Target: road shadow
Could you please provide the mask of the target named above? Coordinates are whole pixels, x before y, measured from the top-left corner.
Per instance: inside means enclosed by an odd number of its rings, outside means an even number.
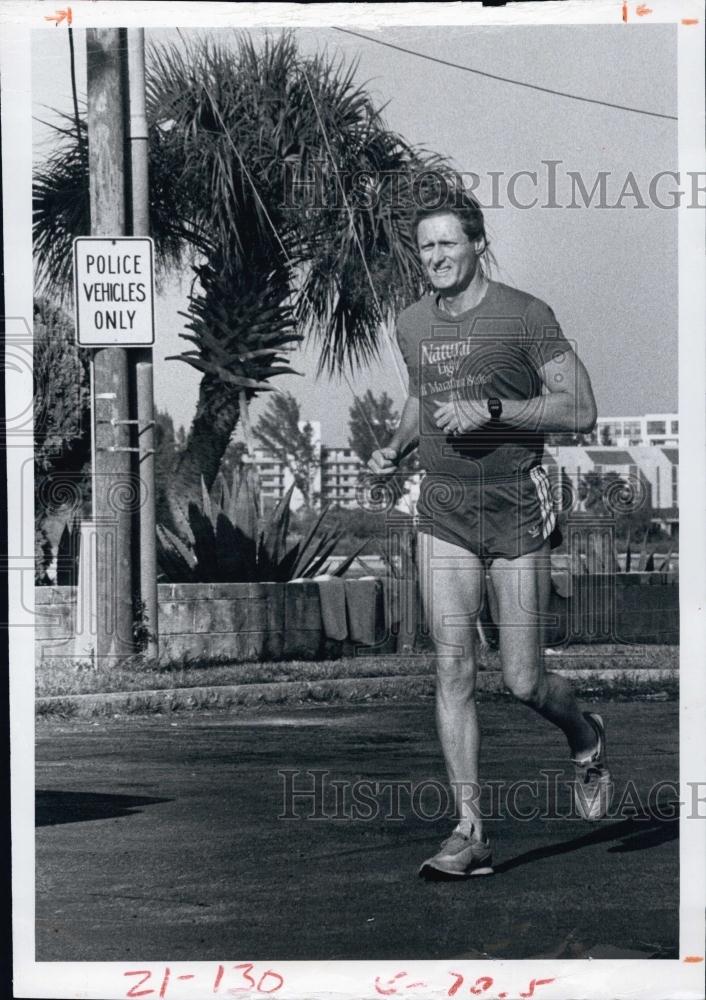
[[[633,818],[604,825],[588,834],[555,844],[534,849],[494,866],[497,875],[521,866],[547,858],[561,855],[585,848],[614,841],[619,841],[608,849],[609,853],[621,853],[652,848],[664,843],[679,838],[679,817],[664,819],[653,817],[639,819]]]
[[[37,790],[35,798],[35,826],[39,827],[86,821],[116,818],[139,814],[144,806],[172,801],[171,799],[147,796],[49,790]]]

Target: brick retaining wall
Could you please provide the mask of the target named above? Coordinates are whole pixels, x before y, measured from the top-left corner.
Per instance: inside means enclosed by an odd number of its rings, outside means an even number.
[[[160,652],[170,659],[227,656],[240,661],[333,658],[355,652],[353,643],[328,640],[323,633],[318,585],[313,580],[293,583],[204,584],[159,584],[158,591],[160,614]],[[552,645],[575,643],[679,644],[679,590],[677,574],[632,573],[606,577],[574,577],[571,582],[572,598],[567,601],[554,594],[550,611],[554,616],[547,640]],[[74,587],[35,587],[36,618],[35,641],[38,657],[87,657],[93,644],[92,635],[76,636],[76,595]],[[384,636],[382,600],[378,600],[377,615],[380,620],[380,641],[371,651],[393,652],[397,646],[394,637]]]

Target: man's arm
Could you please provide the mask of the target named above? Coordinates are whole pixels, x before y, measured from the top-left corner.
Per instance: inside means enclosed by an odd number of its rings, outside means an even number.
[[[551,359],[540,368],[538,373],[548,393],[528,401],[503,401],[502,422],[525,429],[546,432],[556,432],[589,433],[595,426],[597,415],[596,404],[589,376],[584,366],[573,351],[565,348],[560,355],[560,360]]]
[[[375,474],[384,475],[394,472],[399,462],[411,452],[417,446],[419,438],[419,416],[420,406],[419,399],[414,396],[408,396],[404,405],[399,424],[389,444],[384,448],[376,450],[371,457],[367,467]]]
[[[529,431],[589,433],[595,425],[597,413],[595,400],[589,376],[584,366],[570,348],[564,347],[558,357],[548,361],[537,371],[548,393],[528,400],[502,400],[502,412],[501,423]],[[449,432],[468,432],[484,426],[489,420],[486,400],[474,401],[459,401],[441,404],[434,413],[437,426]]]

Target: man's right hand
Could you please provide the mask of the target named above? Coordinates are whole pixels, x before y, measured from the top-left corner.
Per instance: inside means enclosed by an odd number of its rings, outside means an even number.
[[[375,475],[379,475],[383,476],[390,475],[395,472],[399,461],[399,455],[396,449],[387,447],[374,451],[367,465],[369,471]]]

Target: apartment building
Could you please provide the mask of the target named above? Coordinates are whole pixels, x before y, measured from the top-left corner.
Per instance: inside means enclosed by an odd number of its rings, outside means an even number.
[[[357,486],[363,465],[357,454],[352,448],[345,446],[324,446],[321,450],[321,500],[325,503],[330,503],[346,508],[356,507]]]
[[[311,421],[316,458],[312,468],[311,484],[311,495],[316,506],[328,503],[347,508],[356,507],[357,486],[363,465],[354,450],[347,446],[326,446],[321,443],[321,423]],[[253,460],[259,470],[262,496],[265,501],[277,502],[293,483],[293,476],[286,464],[273,454],[259,448],[254,451]],[[301,492],[295,488],[292,498],[292,509],[297,510],[303,503]]]
[[[623,447],[631,447],[644,445],[661,447],[665,446],[678,447],[679,441],[679,419],[676,413],[655,413],[641,416],[609,417],[599,417],[593,437],[596,444]]]

